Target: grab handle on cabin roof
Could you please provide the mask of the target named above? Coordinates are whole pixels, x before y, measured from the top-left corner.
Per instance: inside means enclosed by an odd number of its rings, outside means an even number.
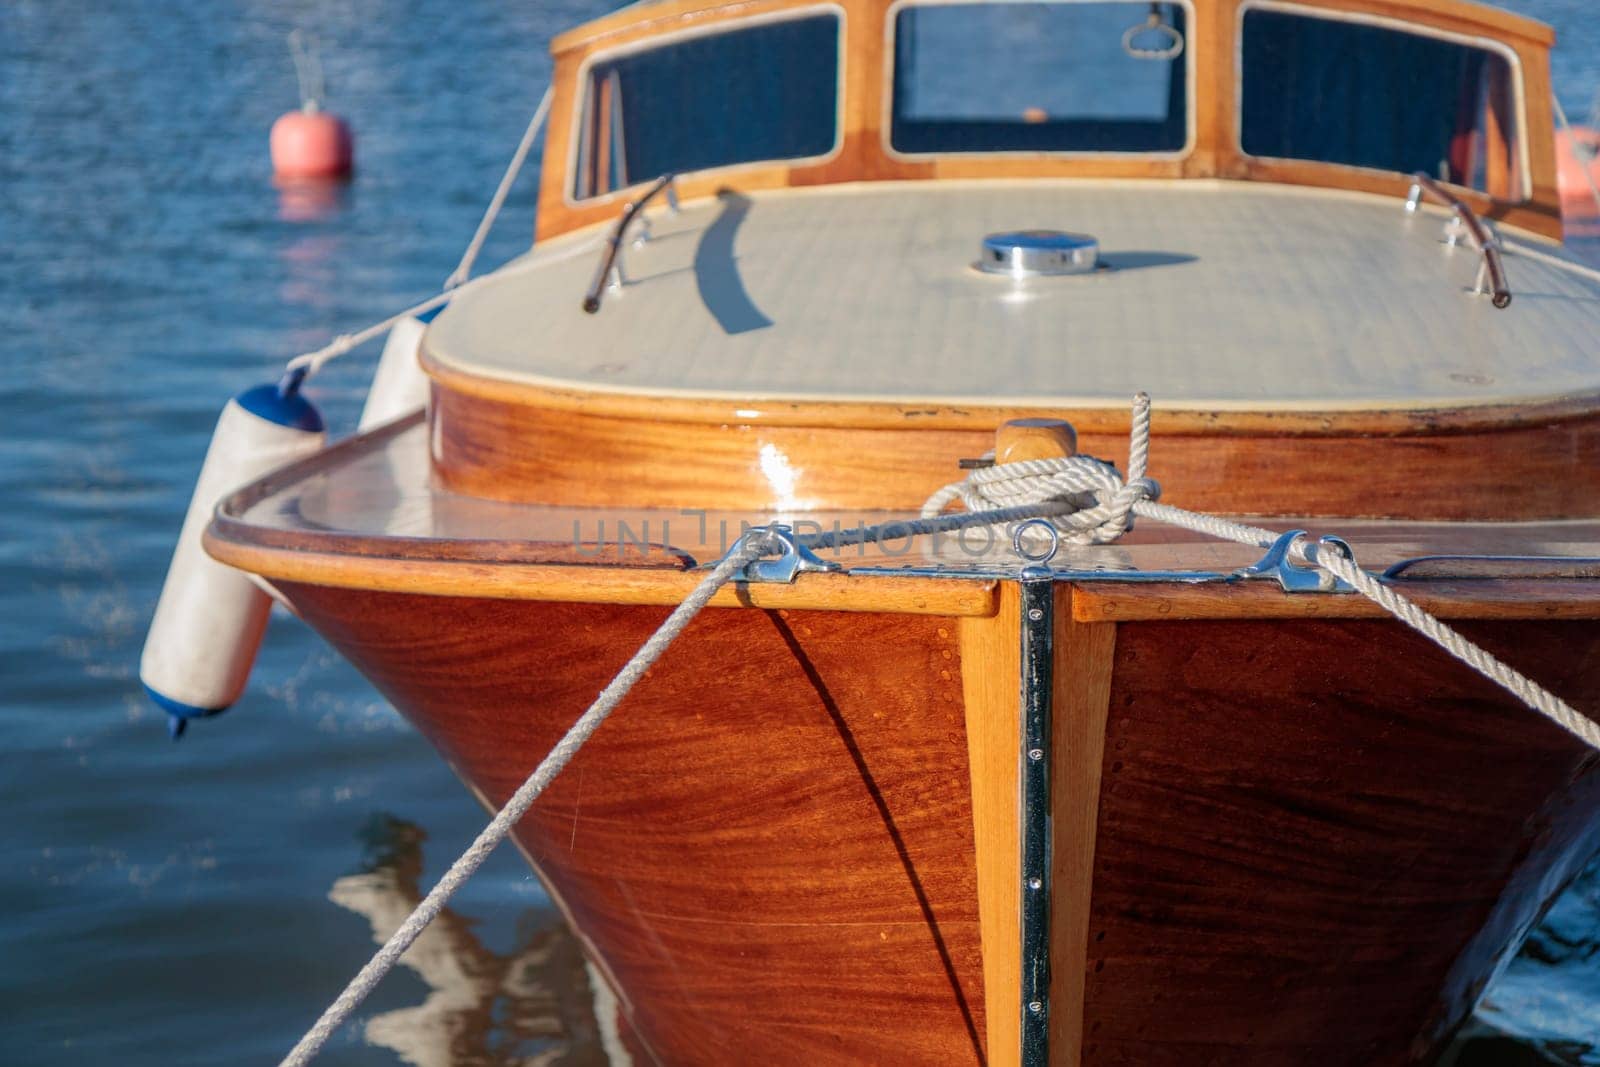
[[[1435,179],[1421,171],[1412,175],[1413,183],[1407,202],[1407,213],[1415,211],[1424,194],[1451,209],[1483,257],[1482,274],[1486,275],[1487,291],[1495,308],[1506,309],[1512,302],[1512,296],[1507,283],[1498,240],[1470,206],[1458,198]],[[1479,290],[1484,291],[1484,277],[1480,276]]]
[[[641,216],[646,206],[663,191],[667,193],[669,205],[676,209],[675,174],[667,173],[658,179],[640,198],[627,204],[607,241],[599,266],[589,290],[583,300],[583,310],[590,314],[598,313],[603,295],[616,274],[615,283],[620,288],[620,275],[619,256],[628,230],[635,220]]]

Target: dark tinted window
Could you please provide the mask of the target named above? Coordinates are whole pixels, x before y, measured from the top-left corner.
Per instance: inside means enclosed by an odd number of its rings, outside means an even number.
[[[654,49],[596,63],[590,70],[574,193],[581,198],[653,179],[667,172],[685,172],[745,162],[811,157],[829,153],[836,139],[839,21],[834,14],[821,14],[693,37]]]
[[[1513,196],[1518,185],[1513,83],[1508,62],[1495,52],[1391,28],[1267,10],[1248,11],[1243,21],[1241,147],[1250,155],[1329,162],[1404,173],[1420,171],[1456,184]]]
[[[1007,2],[916,6],[903,8],[895,19],[895,57],[891,143],[896,150],[909,153],[1027,151],[1082,152],[1176,152],[1187,143],[1187,65],[1183,54],[1185,13],[1178,4]]]

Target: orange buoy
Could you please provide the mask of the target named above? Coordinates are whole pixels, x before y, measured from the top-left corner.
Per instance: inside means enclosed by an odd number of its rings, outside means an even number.
[[[273,125],[270,135],[270,153],[276,178],[289,181],[322,181],[347,178],[353,169],[353,139],[348,125],[337,116],[323,110],[322,102],[326,93],[325,81],[315,42],[297,28],[288,35],[288,45],[294,64],[302,102],[301,109],[283,115]]]
[[[347,124],[337,116],[320,110],[314,103],[283,115],[273,125],[270,135],[270,153],[274,172],[279,178],[293,180],[316,179],[339,179],[349,177],[353,164],[353,140]]]
[[[1564,218],[1593,222],[1600,218],[1600,207],[1594,191],[1600,185],[1600,130],[1589,127],[1575,126],[1568,130],[1562,130],[1557,132],[1558,182]]]

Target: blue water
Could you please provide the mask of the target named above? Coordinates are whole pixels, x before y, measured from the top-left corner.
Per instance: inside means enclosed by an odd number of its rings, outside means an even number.
[[[201,724],[176,746],[138,691],[134,666],[172,542],[220,402],[233,391],[271,376],[285,358],[433,292],[453,266],[548,76],[547,38],[610,5],[460,0],[349,3],[6,0],[0,4],[0,342],[9,354],[0,396],[0,856],[0,1063],[162,1065],[275,1061],[374,948],[362,907],[411,900],[482,825],[482,813],[431,751],[355,673],[291,618],[274,619],[248,696],[223,719]],[[394,975],[362,1012],[386,1025],[344,1031],[327,1064],[598,1062],[573,943],[517,856],[496,857],[458,899],[440,951],[453,965]],[[1600,1062],[1600,867],[1568,893],[1488,1000],[1461,1063]],[[297,98],[283,38],[296,25],[321,35],[334,104],[357,128],[359,175],[332,203],[306,203],[279,193],[267,180],[266,130]],[[1568,110],[1584,113],[1600,80],[1600,31],[1591,0],[1526,0],[1517,7],[1555,23],[1566,40],[1555,67]],[[338,432],[352,428],[373,355],[369,352],[320,376],[314,393]],[[527,174],[484,255],[492,263],[518,252],[532,231],[532,174]]]

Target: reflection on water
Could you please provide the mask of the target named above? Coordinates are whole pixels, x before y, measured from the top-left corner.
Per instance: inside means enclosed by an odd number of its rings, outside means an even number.
[[[1592,864],[1554,904],[1502,976],[1497,979],[1478,1008],[1471,1031],[1462,1035],[1458,1058],[1439,1067],[1516,1067],[1539,1064],[1572,1064],[1600,1067],[1600,1016],[1595,1013],[1600,984],[1600,863]]]
[[[278,216],[281,221],[293,223],[327,221],[338,213],[349,197],[349,186],[346,182],[322,180],[295,180],[274,178],[273,183],[278,193]]]
[[[558,916],[546,911],[528,911],[519,922],[515,946],[503,955],[489,950],[474,933],[472,921],[447,907],[401,958],[401,964],[422,980],[429,992],[419,1005],[377,1013],[364,1024],[368,1043],[394,1052],[406,1063],[421,1067],[581,1067],[608,1064],[595,1016],[590,981],[578,943]],[[362,872],[341,877],[332,886],[328,899],[370,921],[374,943],[384,943],[423,898],[418,881],[422,871],[424,831],[412,823],[380,814],[364,830],[370,856]]]

